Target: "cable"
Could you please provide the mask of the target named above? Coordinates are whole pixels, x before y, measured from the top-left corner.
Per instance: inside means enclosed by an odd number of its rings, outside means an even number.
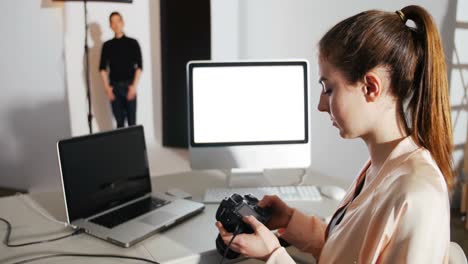
[[[223,256],[220,262],[220,264],[222,264],[224,260],[227,255],[228,251],[231,250],[230,247],[234,239],[237,235],[238,234],[234,234],[227,246],[227,247]]]
[[[70,237],[75,235],[83,233],[85,231],[82,229],[78,229],[71,233],[66,235],[55,238],[45,240],[29,242],[20,244],[10,244],[10,238],[12,230],[12,228],[11,223],[7,220],[3,218],[0,217],[0,221],[2,221],[7,224],[7,229],[5,237],[3,241],[4,244],[8,247],[20,247],[32,245],[37,244],[46,243],[55,241]]]
[[[12,263],[13,264],[20,264],[27,263],[40,260],[53,258],[60,257],[83,257],[106,258],[116,258],[136,260],[148,262],[148,263],[159,264],[158,262],[152,260],[136,257],[127,256],[123,255],[107,254],[92,254],[70,253],[55,253],[57,254],[52,254],[33,258],[19,261]],[[19,244],[10,244],[9,242],[12,229],[11,223],[7,220],[0,217],[0,221],[3,221],[7,226],[7,231],[3,243],[8,247],[19,247],[50,242],[56,241],[62,239],[76,235],[84,232],[84,229],[76,229],[73,233],[63,236],[51,239],[31,242]]]
[[[71,227],[75,228],[75,227],[65,222],[57,220],[53,218],[44,212],[40,209],[36,202],[29,198],[30,197],[21,193],[17,193],[16,196],[20,198],[25,204],[45,218],[51,221],[67,227],[71,226]]]
[[[241,224],[238,224],[236,227],[236,228],[233,233],[233,236],[229,242],[222,258],[220,262],[220,264],[222,264],[224,260],[227,255],[228,251],[231,250],[230,247],[235,237],[239,234],[238,231],[239,233],[239,228]]]
[[[124,259],[137,260],[155,264],[160,264],[158,262],[144,258],[127,256],[123,255],[105,254],[90,254],[70,253],[56,253],[58,254],[54,254],[42,256],[24,260],[18,261],[11,264],[22,264],[31,262],[39,260],[54,258],[61,257],[83,257],[102,258],[117,258]]]

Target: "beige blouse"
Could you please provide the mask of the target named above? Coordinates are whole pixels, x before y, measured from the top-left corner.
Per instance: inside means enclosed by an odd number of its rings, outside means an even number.
[[[352,200],[357,183],[361,180],[370,164],[370,160],[366,165],[347,193],[340,205],[340,209],[351,201],[342,220],[327,237],[327,226],[315,216],[307,216],[295,209],[290,223],[280,236],[300,250],[314,254],[320,263],[448,263],[448,253],[450,238],[450,210],[448,192],[443,176],[429,152],[425,149],[416,145],[411,137],[407,137],[396,146],[387,159],[378,173],[374,177],[365,180],[364,187],[358,196]],[[278,248],[268,259],[267,264],[286,264],[295,262],[283,248]]]

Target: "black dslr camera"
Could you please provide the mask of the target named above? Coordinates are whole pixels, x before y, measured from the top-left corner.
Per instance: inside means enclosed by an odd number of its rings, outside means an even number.
[[[270,209],[257,206],[259,200],[250,194],[243,196],[235,193],[224,199],[221,203],[216,213],[216,220],[220,221],[225,229],[229,232],[238,234],[245,233],[249,234],[254,233],[251,227],[242,220],[243,217],[252,215],[260,222],[264,224],[270,220],[272,214]],[[218,252],[223,256],[228,249],[226,256],[229,259],[237,258],[240,254],[227,248],[227,246],[222,239],[219,233],[216,240],[216,245]]]

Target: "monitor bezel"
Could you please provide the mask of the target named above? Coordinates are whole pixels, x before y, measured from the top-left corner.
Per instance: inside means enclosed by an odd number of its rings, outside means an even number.
[[[188,106],[189,134],[189,142],[191,147],[218,147],[241,146],[264,145],[300,144],[307,144],[309,141],[309,121],[308,123],[309,116],[308,91],[309,87],[308,64],[308,60],[284,60],[280,61],[274,60],[276,61],[238,61],[234,62],[230,61],[190,61],[187,65],[188,91],[188,100],[189,108]],[[193,102],[193,71],[195,68],[210,67],[232,67],[235,66],[302,66],[304,73],[304,140],[289,140],[267,141],[255,141],[233,142],[221,142],[199,143],[195,142],[194,137]]]

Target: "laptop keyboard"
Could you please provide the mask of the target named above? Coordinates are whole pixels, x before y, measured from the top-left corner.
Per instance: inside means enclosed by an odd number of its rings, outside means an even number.
[[[108,228],[112,228],[120,224],[137,217],[156,209],[169,203],[170,202],[152,197],[149,197],[116,210],[112,211],[108,213],[98,217],[90,220],[91,222],[104,226]]]

